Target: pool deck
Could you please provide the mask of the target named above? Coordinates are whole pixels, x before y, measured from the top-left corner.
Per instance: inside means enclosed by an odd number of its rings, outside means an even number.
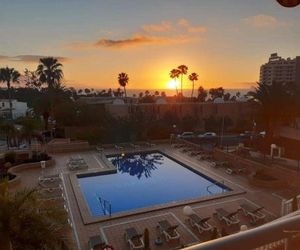
[[[88,241],[89,237],[99,234],[118,250],[125,250],[129,248],[124,239],[124,229],[134,226],[141,234],[147,227],[150,233],[150,241],[151,249],[174,249],[177,247],[190,245],[210,240],[212,236],[210,233],[200,233],[190,226],[183,212],[183,208],[186,204],[179,203],[171,207],[168,206],[157,209],[144,210],[137,214],[132,212],[121,217],[114,217],[103,220],[92,220],[87,223],[86,218],[90,217],[88,209],[84,210],[80,209],[82,202],[82,195],[75,195],[78,190],[74,192],[74,174],[81,173],[103,171],[111,168],[102,159],[99,152],[95,151],[76,152],[65,154],[57,154],[53,155],[56,163],[54,167],[49,167],[44,170],[38,169],[28,169],[21,173],[21,181],[19,185],[14,188],[18,189],[24,187],[34,187],[38,185],[38,177],[42,175],[42,170],[45,174],[62,173],[63,178],[62,182],[67,198],[66,203],[70,209],[69,216],[73,225],[73,232],[72,239],[74,243],[73,248],[84,250],[88,249]],[[153,149],[158,150],[218,181],[222,182],[227,186],[233,189],[232,195],[217,196],[206,199],[195,200],[186,202],[202,217],[211,217],[209,223],[221,230],[223,228],[229,234],[239,232],[239,225],[227,226],[219,221],[214,214],[216,208],[224,208],[230,211],[236,210],[240,204],[245,203],[264,207],[263,213],[266,214],[266,221],[270,221],[276,218],[280,215],[282,198],[273,190],[264,189],[251,186],[245,176],[239,175],[228,175],[222,167],[218,169],[210,167],[209,163],[205,161],[200,161],[183,153],[167,144],[162,144],[154,147]],[[158,235],[157,222],[167,218],[172,224],[178,224],[178,232],[181,234],[180,241],[167,243],[163,238],[163,245],[159,246],[154,245],[154,241]],[[71,156],[82,156],[89,166],[87,170],[75,172],[70,172],[65,165]],[[249,229],[253,227],[248,218],[239,212],[240,225],[247,225]],[[117,154],[125,151],[113,149],[105,149],[103,154]],[[133,149],[130,151],[139,151]]]

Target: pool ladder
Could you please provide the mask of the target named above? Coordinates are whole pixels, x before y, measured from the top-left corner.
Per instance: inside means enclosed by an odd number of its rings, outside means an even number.
[[[108,201],[102,198],[100,197],[102,196],[98,196],[98,200],[101,206],[102,211],[104,215],[108,215],[111,216],[111,203]]]

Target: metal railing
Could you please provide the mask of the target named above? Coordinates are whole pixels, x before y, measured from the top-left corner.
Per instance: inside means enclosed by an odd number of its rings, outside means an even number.
[[[284,246],[286,250],[292,250],[293,248],[291,242],[293,238],[300,233],[300,215],[295,215],[295,216],[283,218],[263,225],[256,228],[234,234],[218,239],[198,244],[190,247],[184,248],[186,250],[231,250],[236,249],[251,250],[255,249],[259,250],[266,249],[273,249],[269,247],[277,247],[279,244]]]
[[[108,201],[104,199],[99,196],[98,195],[98,200],[100,204],[102,211],[104,215],[108,215],[111,216],[112,206],[111,208],[111,203]]]

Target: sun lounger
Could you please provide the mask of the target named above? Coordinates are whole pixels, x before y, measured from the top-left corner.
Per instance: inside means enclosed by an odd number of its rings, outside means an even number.
[[[220,221],[225,221],[228,226],[241,223],[240,222],[240,221],[237,217],[238,210],[234,212],[229,212],[222,208],[217,208],[216,211],[217,216]]]
[[[202,152],[204,151],[193,151],[188,154],[191,156],[198,156],[204,153]]]
[[[107,244],[105,240],[99,235],[95,236],[93,236],[89,238],[88,244],[89,250],[104,249],[104,248]]]
[[[245,168],[227,168],[226,171],[226,173],[230,175],[235,174],[239,174],[244,172],[245,170]]]
[[[213,231],[213,227],[208,223],[208,220],[211,218],[209,217],[202,218],[197,215],[195,213],[188,216],[188,220],[192,227],[196,227],[201,235],[204,231]]]
[[[168,220],[158,221],[158,226],[162,235],[163,233],[167,241],[174,240],[178,240],[180,239],[180,235],[176,229],[177,229],[178,225],[171,225]]]
[[[135,144],[131,143],[128,145],[135,149],[139,149],[140,147],[140,145]]]
[[[58,199],[62,198],[62,191],[61,187],[57,187],[55,188],[43,188],[39,190],[38,189],[38,194],[39,194],[41,199]]]
[[[256,207],[246,203],[242,204],[240,206],[245,215],[250,217],[253,224],[254,222],[254,225],[257,221],[261,221],[265,219],[265,214],[264,214],[260,211],[264,208],[262,207]]]
[[[41,185],[45,184],[46,183],[53,183],[59,181],[60,181],[61,177],[60,178],[60,174],[54,174],[50,175],[44,175],[39,177],[38,179],[38,183]]]
[[[142,234],[138,234],[138,233],[134,227],[129,228],[125,229],[125,237],[126,243],[127,241],[129,245],[131,250],[140,249],[144,249],[145,244],[144,246],[143,236]]]
[[[70,160],[67,164],[68,169],[72,171],[75,170],[80,170],[88,168],[88,166],[86,162],[82,159],[78,160],[80,159],[76,160]]]
[[[115,145],[115,149],[119,150],[123,150],[125,148],[123,146]]]
[[[150,142],[146,142],[146,144],[147,146],[152,147],[156,146],[156,144]]]

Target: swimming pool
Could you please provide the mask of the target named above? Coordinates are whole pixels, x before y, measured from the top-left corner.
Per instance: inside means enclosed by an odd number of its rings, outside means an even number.
[[[230,190],[229,188],[220,183],[218,183],[212,179],[195,171],[160,152],[146,152],[142,153],[136,153],[123,155],[117,155],[107,156],[108,160],[117,168],[117,173],[92,176],[78,176],[79,185],[90,211],[92,216],[102,216],[111,213],[113,214],[127,211],[175,202],[199,198],[205,196],[223,193]]]

